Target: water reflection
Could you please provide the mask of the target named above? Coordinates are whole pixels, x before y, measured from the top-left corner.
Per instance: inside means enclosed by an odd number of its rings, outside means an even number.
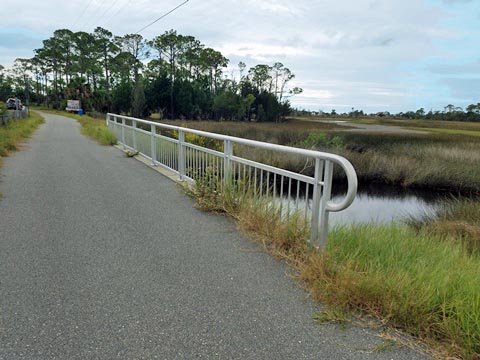
[[[420,218],[424,215],[434,212],[439,203],[446,198],[451,196],[425,191],[415,191],[381,185],[372,185],[359,188],[358,194],[350,207],[343,211],[330,214],[330,225],[342,225],[356,223],[366,223],[370,222],[381,223],[389,223],[393,221],[401,221],[407,217]],[[343,190],[336,191],[333,200],[338,202],[343,196]]]

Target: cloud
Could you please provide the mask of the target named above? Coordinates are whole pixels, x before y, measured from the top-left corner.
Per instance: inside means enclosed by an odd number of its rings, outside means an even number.
[[[231,60],[227,73],[238,71],[235,67],[241,60],[254,67],[258,62],[272,64],[279,60],[296,75],[293,85],[305,88],[304,93],[291,99],[294,106],[308,106],[314,108],[332,106],[341,111],[352,108],[402,110],[418,107],[428,108],[437,100],[442,102],[452,94],[460,95],[463,87],[471,90],[471,82],[453,81],[454,77],[475,78],[478,64],[469,52],[474,53],[477,48],[476,42],[470,39],[478,38],[478,19],[470,23],[465,20],[472,11],[475,2],[464,0],[391,0],[387,1],[375,0],[204,0],[189,2],[180,9],[142,32],[143,37],[150,39],[170,29],[176,29],[179,33],[193,35],[206,45],[220,51]],[[92,31],[98,24],[118,35],[135,32],[177,5],[179,0],[82,0],[58,4],[58,0],[22,0],[22,16],[8,16],[3,18],[0,27],[0,63],[9,64],[17,57],[32,56],[32,50],[41,45],[40,39],[47,39],[56,29],[69,28],[75,31]],[[16,32],[19,41],[12,42],[2,29]],[[465,6],[451,6],[455,3]]]
[[[255,7],[261,10],[264,10],[273,13],[283,13],[291,15],[298,16],[302,14],[302,11],[298,8],[290,1],[268,0],[256,1],[258,0],[249,0],[247,2],[248,6]]]

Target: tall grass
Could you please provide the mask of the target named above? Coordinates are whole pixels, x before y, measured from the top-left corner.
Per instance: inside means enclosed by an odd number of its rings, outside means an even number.
[[[267,142],[285,145],[300,142],[307,138],[310,133],[316,132],[336,130],[345,128],[332,123],[322,123],[289,121],[276,124],[270,123],[234,122],[195,121],[161,121],[170,125],[180,126],[210,132]]]
[[[101,119],[97,119],[87,116],[82,116],[74,115],[74,118],[82,125],[81,132],[85,135],[97,141],[102,145],[114,145],[118,142],[113,132],[106,126],[105,120]]]
[[[447,241],[461,244],[467,252],[480,256],[480,204],[477,199],[454,199],[444,202],[437,208],[433,214],[427,214],[421,219],[411,219],[407,222],[410,226],[418,231],[426,231],[440,236]]]
[[[34,131],[40,124],[44,123],[43,118],[38,114],[31,112],[29,117],[25,119],[20,119],[11,121],[5,126],[0,126],[0,158],[4,157],[9,155],[11,151],[17,150],[22,141],[27,138],[31,136]]]
[[[442,344],[452,354],[469,359],[480,359],[480,293],[479,289],[480,269],[480,258],[467,253],[460,244],[448,243],[437,236],[426,232],[417,232],[405,226],[395,225],[386,226],[372,225],[362,225],[335,229],[330,234],[327,250],[323,253],[313,252],[302,266],[301,277],[307,284],[312,294],[317,298],[342,308],[359,309],[377,316],[392,325],[403,329],[416,336]]]
[[[440,142],[436,139],[425,138],[421,141],[405,139],[401,142],[387,143],[388,139],[379,139],[378,143],[373,146],[366,141],[361,142],[356,139],[346,148],[337,152],[350,160],[354,166],[360,179],[367,180],[375,180],[383,183],[414,187],[430,187],[461,192],[480,192],[480,149],[478,142],[469,140],[446,141]]]

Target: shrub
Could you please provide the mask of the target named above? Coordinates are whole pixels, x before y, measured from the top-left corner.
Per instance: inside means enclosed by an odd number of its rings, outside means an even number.
[[[344,142],[340,136],[334,136],[328,135],[324,133],[310,133],[304,141],[303,143],[304,147],[308,148],[319,149],[340,149],[345,147]]]

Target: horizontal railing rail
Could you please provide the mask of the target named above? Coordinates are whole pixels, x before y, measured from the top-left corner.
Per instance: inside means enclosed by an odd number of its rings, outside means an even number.
[[[129,148],[150,160],[153,166],[161,166],[177,174],[180,180],[194,181],[202,176],[215,177],[223,184],[235,182],[238,190],[251,193],[258,198],[265,199],[287,216],[303,212],[303,217],[310,228],[310,242],[321,247],[325,245],[327,237],[329,212],[343,211],[353,202],[357,191],[357,178],[355,170],[348,160],[338,155],[235,137],[149,121],[131,117],[108,113],[106,119],[107,126],[113,131],[118,141],[125,149]],[[260,161],[254,155],[260,150],[290,156],[311,162],[313,167],[313,177]],[[331,200],[334,165],[336,165],[344,172],[348,185],[346,194],[339,203]],[[247,148],[254,148],[253,158],[247,158]]]

